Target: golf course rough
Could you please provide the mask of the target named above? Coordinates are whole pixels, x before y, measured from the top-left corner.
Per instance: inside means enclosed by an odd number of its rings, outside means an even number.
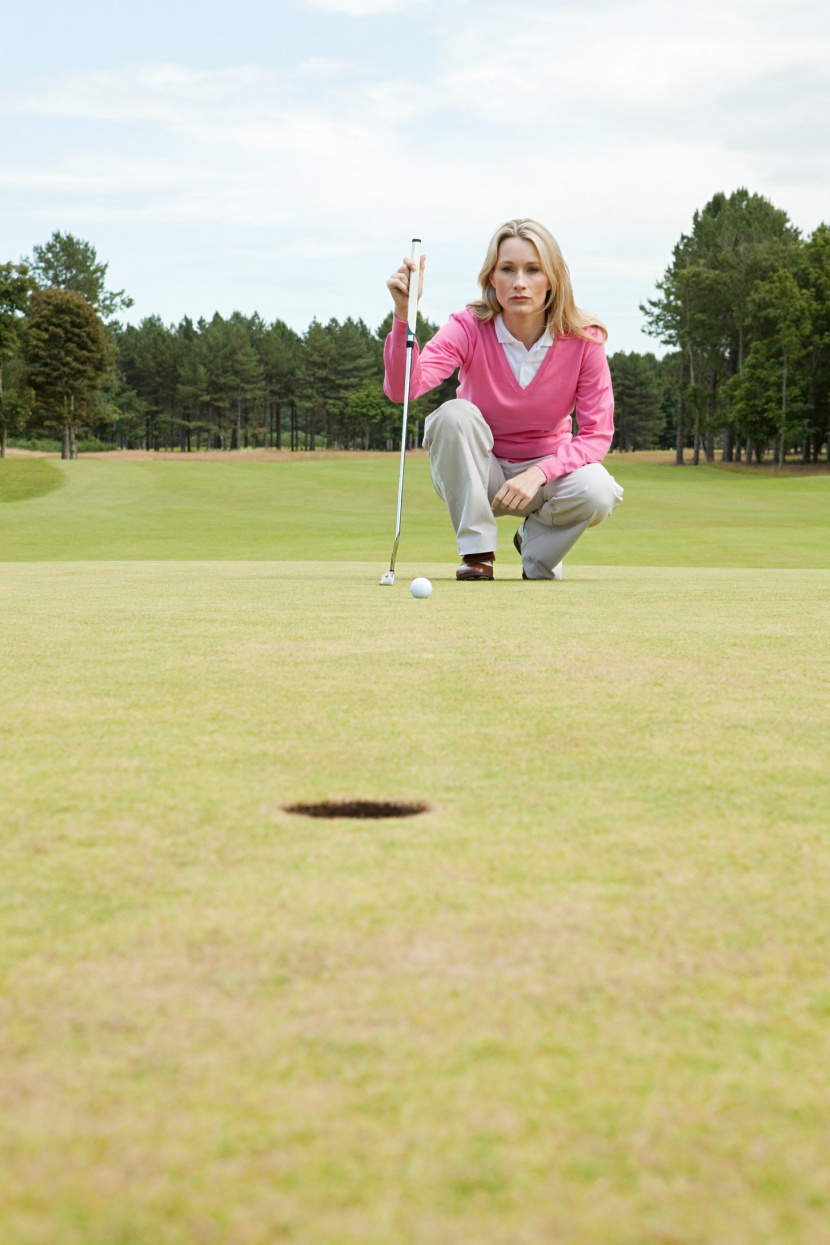
[[[0,970],[2,974],[0,1236],[8,1245],[311,1241],[335,1245],[501,1245],[516,1242],[824,1245],[830,1213],[828,1148],[830,798],[826,792],[829,568],[820,562],[812,515],[828,503],[827,480],[763,481],[767,498],[738,477],[734,513],[753,507],[770,533],[769,560],[796,566],[694,565],[693,549],[712,535],[674,527],[666,473],[683,512],[730,513],[732,476],[712,471],[713,483],[651,463],[613,464],[629,493],[618,516],[579,545],[594,559],[612,529],[630,561],[603,565],[569,559],[565,579],[529,593],[507,551],[485,592],[454,581],[455,558],[416,459],[411,540],[392,590],[379,591],[389,524],[364,529],[358,559],[345,561],[313,536],[264,557],[262,498],[289,511],[295,486],[268,484],[267,464],[251,464],[250,557],[244,558],[243,462],[223,493],[198,462],[154,469],[196,475],[172,486],[144,466],[96,461],[59,466],[68,483],[52,494],[0,507],[0,537],[21,553],[0,563]],[[314,819],[285,813],[286,803],[350,800],[429,802],[423,815],[394,819]],[[659,531],[690,555],[677,567],[643,564]],[[220,561],[206,559],[196,519],[226,525]],[[336,463],[342,513],[361,507],[359,485]],[[414,607],[406,585],[417,572],[436,585],[427,612]],[[177,558],[141,557],[175,539],[161,513],[183,515]],[[89,519],[114,509],[109,535]]]

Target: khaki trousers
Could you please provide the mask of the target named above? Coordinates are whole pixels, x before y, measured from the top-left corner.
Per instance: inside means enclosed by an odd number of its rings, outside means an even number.
[[[525,519],[522,541],[522,563],[528,579],[561,578],[561,562],[585,530],[606,519],[623,498],[623,490],[600,463],[588,464],[541,487],[524,511],[511,511],[499,508],[495,516],[490,503],[505,481],[543,460],[539,457],[521,463],[500,459],[492,453],[493,436],[478,408],[467,400],[453,399],[432,412],[425,421],[423,445],[429,451],[431,475],[436,492],[446,502],[457,537],[460,555],[496,551],[498,542],[496,515],[510,515]]]

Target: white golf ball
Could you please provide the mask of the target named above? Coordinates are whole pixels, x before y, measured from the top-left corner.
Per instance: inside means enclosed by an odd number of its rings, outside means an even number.
[[[426,598],[430,596],[432,592],[432,584],[426,577],[418,577],[411,582],[410,591],[414,598]]]

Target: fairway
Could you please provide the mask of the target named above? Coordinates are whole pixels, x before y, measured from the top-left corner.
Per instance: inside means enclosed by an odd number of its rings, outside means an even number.
[[[394,589],[377,586],[391,547],[396,479],[394,456],[344,456],[295,463],[49,462],[65,482],[40,474],[37,493],[0,504],[0,853],[0,1102],[0,1239],[4,1245],[753,1245],[824,1245],[830,1220],[828,908],[829,476],[771,478],[608,459],[628,495],[618,514],[577,546],[562,583],[522,583],[506,525],[494,584],[456,584],[453,541],[421,456],[409,463],[401,555]],[[424,815],[386,821],[312,820],[283,812],[287,803],[345,798],[428,802]],[[433,580],[433,597],[415,601],[406,589],[416,574]]]
[[[388,562],[394,529],[399,460],[396,454],[331,453],[274,456],[268,462],[228,454],[222,463],[175,455],[103,456],[71,461],[14,458],[0,463],[0,561],[85,560],[332,560]],[[803,476],[731,472],[712,467],[677,468],[649,455],[612,454],[605,464],[628,492],[611,522],[579,542],[567,564],[701,567],[824,568],[830,567],[830,472]],[[404,523],[400,556],[412,560],[456,562],[456,545],[443,504],[433,492],[425,453],[409,455],[405,484]],[[15,505],[3,505],[3,498],[19,499],[26,474],[34,477],[32,488],[53,490]],[[502,519],[502,560],[516,565],[510,542],[517,523]]]

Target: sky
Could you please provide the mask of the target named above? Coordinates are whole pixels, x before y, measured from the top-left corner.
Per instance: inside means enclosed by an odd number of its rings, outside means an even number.
[[[577,302],[606,322],[611,350],[663,351],[644,331],[639,305],[653,295],[676,242],[714,193],[744,186],[771,199],[807,235],[830,214],[830,7],[822,0],[696,0],[598,0],[582,5],[551,0],[206,0],[72,0],[2,0],[3,52],[0,62],[0,262],[22,259],[59,229],[90,242],[109,265],[108,284],[136,300],[126,320],[157,314],[167,323],[237,310],[304,331],[312,319],[360,317],[374,329],[392,307],[385,282],[418,234],[428,259],[422,312],[438,324],[478,295],[477,276],[491,234],[508,217],[535,216],[556,235],[570,268]]]

